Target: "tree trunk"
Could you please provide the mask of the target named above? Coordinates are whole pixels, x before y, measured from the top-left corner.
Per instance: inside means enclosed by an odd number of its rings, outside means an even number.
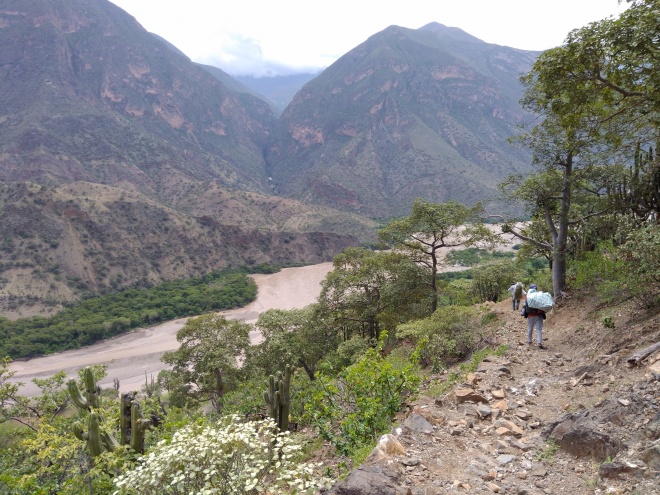
[[[546,207],[546,221],[551,234],[553,250],[552,257],[552,271],[553,293],[556,301],[560,301],[564,292],[566,283],[567,260],[566,255],[569,221],[569,217],[572,195],[572,179],[573,157],[572,153],[569,153],[563,165],[564,169],[562,185],[561,199],[557,229],[552,221],[549,210]]]
[[[222,401],[224,393],[224,384],[222,371],[219,369],[215,369],[216,383],[216,391],[215,389],[216,402],[215,407],[217,412],[220,413],[222,409]]]
[[[642,361],[652,354],[660,349],[660,342],[658,342],[636,353],[627,360],[628,365],[629,367],[636,366],[640,365]]]
[[[433,292],[432,297],[432,302],[431,313],[434,313],[436,311],[438,303],[437,282],[437,274],[438,270],[437,266],[438,264],[436,255],[434,249],[431,254],[432,262],[432,274],[431,287]]]

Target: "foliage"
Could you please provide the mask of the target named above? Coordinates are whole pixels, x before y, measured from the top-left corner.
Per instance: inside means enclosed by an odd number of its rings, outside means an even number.
[[[246,357],[245,368],[250,374],[268,375],[273,374],[289,365],[303,368],[313,381],[318,363],[326,354],[335,350],[340,341],[340,337],[334,327],[330,325],[331,316],[327,314],[317,305],[311,305],[303,309],[282,310],[272,309],[260,314],[255,327],[262,333],[262,342],[248,349]]]
[[[111,486],[112,473],[129,460],[127,449],[119,447],[112,453],[107,452],[97,456],[92,460],[83,443],[72,434],[74,422],[85,422],[89,415],[87,408],[73,413],[64,409],[68,399],[64,386],[65,374],[61,372],[52,377],[42,380],[32,380],[40,387],[40,393],[33,398],[20,395],[18,387],[11,393],[16,400],[16,408],[11,409],[11,414],[2,418],[18,421],[27,427],[17,433],[14,444],[3,450],[0,456],[0,487],[7,486],[7,490],[0,491],[13,495],[34,494],[38,495],[54,493],[65,495],[77,495],[81,493],[109,493]],[[100,395],[98,413],[111,418],[112,413]],[[105,372],[105,366],[95,366],[91,368],[94,380],[101,378]],[[4,382],[0,388],[7,389]]]
[[[458,278],[446,283],[439,283],[440,293],[439,305],[443,306],[452,305],[457,305],[466,306],[471,305],[477,302],[474,297],[473,286],[473,282],[471,279],[463,278]]]
[[[437,276],[439,267],[444,261],[443,249],[461,246],[469,247],[477,245],[494,245],[496,238],[480,219],[484,211],[480,203],[470,208],[454,201],[440,204],[432,203],[422,199],[416,199],[413,205],[411,214],[407,217],[391,221],[379,233],[379,238],[382,242],[408,257],[411,261],[424,267],[428,270],[427,282],[432,291],[431,312],[437,308]]]
[[[219,309],[226,309],[244,305],[256,298],[256,286],[253,280],[240,271],[224,271],[212,273],[204,277],[180,281],[167,282],[151,289],[128,289],[120,293],[86,300],[49,318],[38,317],[24,318],[14,321],[0,317],[0,357],[9,356],[13,359],[29,357],[85,346],[106,338],[124,333],[136,327]]]
[[[584,254],[577,260],[571,263],[569,269],[569,287],[577,290],[590,289],[594,291],[602,302],[610,302],[622,296],[622,291],[625,291],[625,281],[621,279],[621,273],[624,268],[622,261],[617,255],[617,251],[610,240],[599,244],[595,250]]]
[[[250,374],[237,385],[235,389],[227,392],[223,399],[223,413],[229,415],[234,414],[247,417],[253,414],[266,414],[266,409],[264,404],[263,391],[263,375],[254,375]]]
[[[342,329],[344,334],[342,340],[346,340],[356,333],[366,338],[378,339],[382,328],[387,326],[391,327],[402,321],[416,309],[416,304],[425,298],[427,292],[422,282],[422,270],[403,254],[394,252],[376,252],[360,248],[348,248],[334,258],[332,270],[323,282],[319,301],[320,311]]]
[[[503,258],[512,258],[516,255],[514,253],[499,251],[490,251],[483,249],[472,247],[471,248],[451,250],[445,257],[446,264],[462,266],[475,266],[484,263],[497,260]]]
[[[660,226],[651,223],[640,226],[638,222],[623,221],[619,222],[614,240],[601,242],[593,252],[586,253],[578,260],[572,263],[570,273],[572,278],[570,286],[577,289],[594,288],[601,301],[610,302],[632,296],[645,307],[652,308],[659,303],[660,291]]]
[[[402,339],[411,338],[420,351],[421,365],[429,366],[434,370],[439,370],[445,368],[447,362],[467,356],[474,349],[482,322],[483,310],[473,306],[446,306],[438,308],[429,318],[408,323],[397,327],[396,334],[397,338]]]
[[[559,446],[554,439],[551,439],[545,443],[543,450],[539,451],[535,456],[536,460],[545,462],[549,464],[553,464],[556,455],[559,451]]]
[[[635,174],[636,180],[623,187],[621,182],[626,176],[616,172],[621,163],[636,163],[650,171],[658,165],[657,157],[648,156],[640,163],[639,149],[647,150],[658,141],[660,101],[656,89],[658,82],[656,35],[660,28],[660,3],[656,0],[637,0],[617,19],[606,19],[571,32],[562,46],[548,50],[539,56],[531,72],[522,78],[527,88],[523,104],[527,109],[544,116],[538,124],[522,137],[522,141],[534,152],[534,162],[542,166],[542,172],[522,180],[511,179],[503,186],[513,192],[509,195],[529,204],[532,221],[545,224],[545,234],[539,226],[533,236],[510,229],[516,236],[552,255],[553,290],[559,301],[565,286],[568,259],[571,255],[569,239],[582,239],[587,220],[603,213],[618,203],[634,213],[650,214],[648,196],[654,192],[636,178],[654,181],[655,173]],[[613,198],[604,197],[603,192],[608,192]],[[626,201],[620,202],[623,190]]]
[[[656,307],[660,302],[660,225],[649,224],[633,232],[621,247],[619,253],[621,258],[624,277],[629,292],[648,308]]]
[[[173,366],[169,376],[173,379],[167,383],[171,393],[175,388],[186,390],[184,395],[193,403],[197,404],[210,400],[217,412],[221,410],[223,396],[226,391],[234,388],[240,373],[238,360],[242,358],[250,344],[249,334],[251,326],[243,322],[235,320],[226,320],[223,316],[215,314],[207,314],[189,320],[177,333],[177,340],[180,344],[179,350],[163,354],[162,361]]]
[[[516,280],[520,280],[523,274],[521,269],[513,262],[508,260],[489,262],[481,266],[474,270],[473,280],[471,288],[474,295],[478,302],[498,302],[508,289]]]
[[[116,488],[115,495],[168,495],[197,493],[202,494],[224,494],[228,495],[304,493],[329,485],[329,480],[315,474],[315,466],[308,464],[298,464],[294,461],[301,448],[286,433],[278,433],[272,418],[257,422],[241,422],[239,416],[227,416],[217,425],[188,425],[176,432],[170,441],[162,441],[145,456],[139,459],[139,465],[114,480]]]
[[[68,400],[64,386],[66,375],[62,370],[51,377],[44,379],[33,379],[34,383],[39,387],[42,393],[32,398],[21,395],[19,391],[22,384],[9,381],[15,372],[9,370],[10,358],[4,358],[0,363],[0,423],[11,421],[21,424],[36,432],[40,420],[53,417],[63,410]]]
[[[409,363],[402,367],[397,367],[382,356],[383,337],[377,348],[370,348],[359,362],[346,368],[334,379],[320,373],[313,384],[314,392],[305,406],[305,420],[316,428],[321,436],[327,440],[342,454],[349,454],[364,445],[373,443],[379,436],[390,428],[392,419],[408,397],[415,393],[420,381],[419,373],[416,365]]]

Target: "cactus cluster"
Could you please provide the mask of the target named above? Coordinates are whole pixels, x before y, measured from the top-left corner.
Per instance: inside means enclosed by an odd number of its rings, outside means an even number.
[[[101,416],[99,412],[101,403],[100,399],[101,389],[95,381],[91,368],[87,367],[83,371],[82,380],[85,391],[81,390],[76,380],[72,379],[68,381],[67,386],[69,394],[74,405],[80,410],[89,411],[86,432],[81,422],[74,423],[72,429],[75,436],[86,443],[91,456],[95,457],[106,451],[112,452],[120,445],[129,445],[135,452],[144,453],[144,432],[153,425],[153,419],[143,419],[139,405],[132,393],[123,394],[120,403],[120,439],[118,443],[115,437],[101,428]]]
[[[289,429],[290,397],[290,382],[292,374],[292,369],[290,365],[287,365],[284,374],[278,372],[276,376],[270,375],[267,384],[267,389],[264,393],[264,397],[268,410],[269,416],[274,419],[280,431],[285,431]]]
[[[153,419],[147,419],[143,418],[139,404],[136,400],[133,393],[127,393],[122,395],[120,405],[121,409],[120,420],[120,443],[123,445],[129,445],[135,452],[144,453],[144,444],[145,432],[154,425]]]

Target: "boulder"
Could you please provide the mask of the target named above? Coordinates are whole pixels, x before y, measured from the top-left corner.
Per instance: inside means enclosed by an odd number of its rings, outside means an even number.
[[[345,480],[335,485],[329,492],[330,495],[412,495],[411,489],[400,486],[400,478],[398,473],[394,470],[390,468],[378,465],[363,466],[351,472]]]

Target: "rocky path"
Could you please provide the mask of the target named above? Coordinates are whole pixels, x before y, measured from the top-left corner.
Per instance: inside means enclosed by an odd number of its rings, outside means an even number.
[[[399,428],[383,438],[366,462],[331,491],[338,495],[381,495],[490,494],[495,493],[521,495],[567,494],[660,494],[660,362],[639,368],[627,368],[625,359],[645,342],[660,338],[658,318],[634,325],[625,322],[622,316],[614,329],[604,329],[595,313],[586,319],[559,309],[549,316],[544,327],[545,350],[526,345],[526,321],[512,311],[508,301],[491,306],[501,323],[496,335],[498,343],[510,346],[506,355],[482,362],[476,372],[469,374],[447,394],[436,396],[430,393],[434,381],[401,419]]]

